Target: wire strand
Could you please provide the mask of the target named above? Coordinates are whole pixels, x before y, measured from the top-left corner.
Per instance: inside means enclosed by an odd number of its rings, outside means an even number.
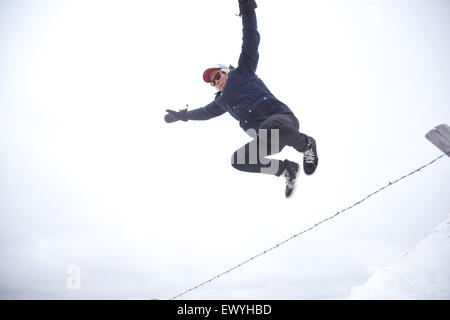
[[[450,153],[444,153],[439,156],[428,163],[391,182],[387,184],[346,208],[339,211],[333,215],[326,218],[315,224],[309,228],[295,234],[271,247],[248,259],[223,272],[189,289],[184,291],[169,300],[173,300],[178,298],[213,281],[235,270],[269,252],[276,249],[295,238],[299,237],[299,236],[316,228],[320,225],[336,217],[344,212],[348,211],[362,203],[378,193],[392,186],[402,180],[420,171],[433,164],[440,159],[447,155],[450,155]]]

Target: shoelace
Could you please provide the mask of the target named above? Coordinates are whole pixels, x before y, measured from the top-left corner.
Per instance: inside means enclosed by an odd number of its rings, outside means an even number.
[[[304,158],[306,163],[314,163],[315,161],[315,155],[312,148],[304,152]]]
[[[293,186],[293,181],[291,176],[288,170],[289,169],[285,169],[283,173],[283,174],[286,179],[286,185],[291,186]]]

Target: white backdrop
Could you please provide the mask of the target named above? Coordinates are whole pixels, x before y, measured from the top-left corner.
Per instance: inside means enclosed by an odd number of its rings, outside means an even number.
[[[261,39],[258,73],[271,91],[297,114],[301,130],[317,139],[320,164],[314,176],[300,175],[295,197],[285,200],[283,178],[238,172],[230,166],[230,155],[249,140],[229,114],[206,122],[164,123],[165,109],[198,108],[213,100],[214,90],[200,78],[204,69],[217,63],[237,65],[242,37],[237,1],[201,0],[145,1],[133,0],[0,1],[0,298],[116,299],[167,299],[227,269],[352,204],[374,190],[438,156],[440,152],[423,137],[428,130],[441,123],[450,123],[449,2],[444,0],[258,1],[257,14]],[[450,166],[446,158],[358,207],[224,277],[186,295],[185,299],[342,299],[350,295],[351,288],[365,282],[373,265],[383,266],[416,243],[449,214]],[[288,148],[277,157],[301,162],[301,155]],[[67,284],[76,276],[79,281],[75,289]]]

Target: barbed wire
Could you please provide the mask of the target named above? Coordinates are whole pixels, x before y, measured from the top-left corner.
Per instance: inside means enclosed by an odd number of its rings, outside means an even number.
[[[309,228],[295,234],[271,247],[252,257],[219,274],[214,277],[207,280],[189,289],[184,291],[169,300],[173,300],[178,298],[213,281],[235,270],[269,252],[278,248],[288,242],[300,236],[305,233],[310,231],[316,228],[320,225],[355,207],[359,205],[371,197],[384,190],[392,186],[402,180],[416,173],[433,164],[440,159],[447,155],[450,155],[450,153],[444,153],[439,156],[428,163],[391,182],[391,181],[387,184],[346,208],[339,211],[333,215],[326,218],[315,224]]]

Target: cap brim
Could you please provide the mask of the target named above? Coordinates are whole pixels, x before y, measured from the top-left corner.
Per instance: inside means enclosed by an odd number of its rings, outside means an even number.
[[[203,79],[206,83],[210,83],[211,82],[210,77],[211,72],[221,70],[221,68],[216,67],[214,68],[209,68],[204,71],[203,75]]]

